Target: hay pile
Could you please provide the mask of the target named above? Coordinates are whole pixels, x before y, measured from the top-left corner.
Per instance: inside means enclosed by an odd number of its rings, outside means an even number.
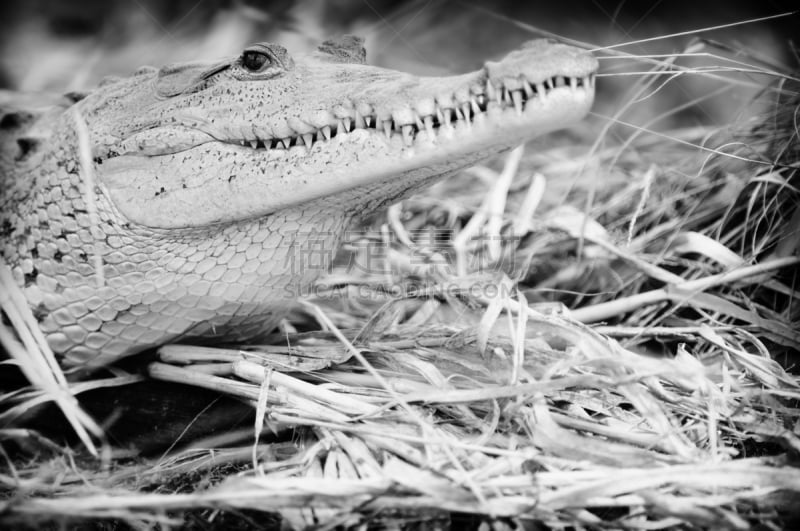
[[[770,110],[727,129],[683,128],[657,134],[641,129],[621,143],[612,142],[607,130],[580,138],[564,135],[509,154],[494,167],[475,168],[397,206],[350,236],[332,271],[298,307],[269,345],[232,349],[166,346],[148,370],[153,378],[207,387],[253,404],[252,428],[198,441],[154,457],[115,457],[110,447],[100,447],[101,460],[92,459],[78,446],[66,449],[22,428],[3,430],[4,466],[0,517],[15,525],[94,521],[98,526],[240,528],[425,528],[537,529],[574,527],[779,529],[799,525],[800,476],[797,402],[800,387],[793,364],[800,349],[798,282],[800,235],[797,121],[799,99],[784,75],[761,95]],[[3,396],[9,420],[38,400],[57,395],[88,446],[98,428],[64,395],[58,370],[27,368],[40,389]],[[140,377],[117,372],[114,378],[73,385],[73,390],[127,383]],[[11,353],[15,343],[7,326],[2,338]],[[13,301],[5,296],[3,306],[11,320]]]

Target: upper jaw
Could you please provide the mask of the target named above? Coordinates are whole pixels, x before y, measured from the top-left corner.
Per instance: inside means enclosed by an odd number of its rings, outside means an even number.
[[[525,109],[536,108],[539,112],[558,104],[562,99],[566,103],[573,99],[579,108],[586,102],[590,105],[593,99],[597,61],[591,54],[572,47],[541,41],[533,41],[522,48],[509,54],[502,61],[486,63],[482,69],[474,73],[444,78],[414,78],[403,74],[360,85],[357,80],[350,86],[344,86],[342,96],[329,101],[327,109],[303,115],[302,108],[294,111],[299,119],[280,120],[268,127],[257,124],[242,128],[244,133],[227,135],[226,142],[255,149],[279,152],[299,147],[309,150],[316,144],[361,129],[382,134],[389,143],[397,135],[406,147],[411,147],[420,136],[429,142],[459,124],[467,124],[484,119],[493,113],[513,109],[519,117],[527,114]],[[301,95],[300,102],[314,99],[314,93]],[[357,66],[356,73],[367,68],[366,77],[371,78],[370,67]]]
[[[445,130],[455,121],[468,123],[486,116],[487,112],[512,108],[521,116],[530,105],[540,110],[552,107],[559,100],[547,97],[554,91],[569,88],[569,99],[575,99],[578,105],[593,100],[597,61],[591,54],[576,48],[544,40],[535,40],[510,53],[500,61],[486,63],[482,69],[474,73],[443,78],[414,78],[402,74],[348,90],[345,97],[333,102],[330,113],[317,113],[312,119],[303,121],[316,127],[313,131],[304,130],[298,135],[292,127],[276,129],[282,134],[269,134],[256,138],[235,138],[241,143],[266,149],[286,149],[297,145],[309,148],[316,142],[351,132],[355,128],[373,129],[383,133],[388,140],[399,134],[408,148],[423,130],[430,141],[440,129]]]

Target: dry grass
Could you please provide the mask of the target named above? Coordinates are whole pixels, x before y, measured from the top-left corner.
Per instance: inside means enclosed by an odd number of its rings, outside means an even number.
[[[264,527],[279,526],[263,513],[277,513],[292,527],[401,526],[454,513],[474,515],[493,528],[587,527],[776,529],[796,524],[800,485],[797,399],[800,387],[793,364],[800,349],[797,265],[800,261],[797,110],[797,79],[761,66],[720,61],[712,73],[676,66],[683,56],[637,58],[599,51],[602,57],[656,65],[633,84],[625,102],[602,130],[577,141],[561,137],[535,151],[514,150],[498,168],[475,168],[397,206],[352,237],[337,266],[304,301],[271,345],[232,350],[169,345],[149,370],[151,377],[210,388],[251,402],[255,412],[250,444],[238,445],[242,433],[200,441],[152,459],[90,461],[23,430],[5,430],[4,437],[24,440],[38,451],[29,460],[10,462],[0,481],[7,494],[0,512],[13,523],[110,518],[138,526],[181,524],[188,510],[210,525],[242,510]],[[625,109],[659,91],[665,75],[722,76],[745,71],[771,78],[761,97],[768,110],[724,129],[698,126],[656,133],[649,124],[626,127]],[[39,393],[56,398],[80,430],[92,425],[63,394],[64,380],[50,361],[45,369],[25,369]],[[318,332],[296,332],[292,324],[312,322]],[[30,349],[15,356],[20,360],[38,359]]]

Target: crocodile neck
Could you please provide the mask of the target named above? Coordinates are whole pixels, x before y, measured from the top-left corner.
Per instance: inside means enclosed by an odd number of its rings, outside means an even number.
[[[0,192],[2,252],[49,342],[66,364],[102,365],[160,344],[176,341],[244,341],[270,330],[285,314],[290,302],[323,272],[350,221],[400,199],[457,170],[582,117],[591,105],[596,61],[582,50],[537,40],[476,72],[450,78],[421,78],[365,65],[361,40],[349,37],[324,43],[314,55],[294,59],[278,45],[264,43],[248,48],[235,59],[141,70],[132,77],[101,86],[82,98],[30,98],[6,94],[0,95]],[[75,127],[82,119],[88,127],[95,187],[88,190]],[[96,220],[90,217],[87,198],[96,205]]]

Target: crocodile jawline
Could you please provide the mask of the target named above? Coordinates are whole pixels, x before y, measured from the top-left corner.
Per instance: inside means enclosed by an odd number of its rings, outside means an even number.
[[[525,79],[520,80],[523,88],[509,90],[504,87],[495,88],[491,81],[487,81],[485,92],[471,94],[470,100],[455,107],[444,107],[437,103],[434,114],[416,117],[415,123],[401,124],[391,118],[379,121],[374,114],[360,115],[357,111],[354,118],[344,118],[331,125],[325,126],[312,132],[280,138],[260,138],[253,140],[242,139],[224,142],[259,150],[274,150],[285,151],[297,146],[310,150],[315,143],[328,141],[340,135],[349,133],[356,129],[369,129],[382,132],[389,141],[394,134],[401,134],[406,145],[411,145],[420,131],[427,131],[429,139],[435,137],[437,131],[444,127],[452,127],[458,122],[473,122],[478,115],[485,114],[493,104],[502,111],[513,109],[520,115],[524,112],[530,99],[537,98],[546,99],[551,92],[558,89],[577,91],[594,87],[594,74],[582,77],[554,76],[539,83],[532,83]]]

